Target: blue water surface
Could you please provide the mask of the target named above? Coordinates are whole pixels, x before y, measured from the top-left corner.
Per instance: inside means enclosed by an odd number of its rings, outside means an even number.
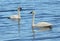
[[[60,0],[0,0],[0,41],[60,41]],[[35,24],[39,22],[45,21],[53,24],[52,27],[52,28],[53,29],[44,31],[40,31],[37,29],[36,31],[36,28],[34,29],[35,33],[32,32],[32,25],[31,27],[32,23],[32,14],[29,14],[29,12],[33,11],[31,10],[35,10],[36,15],[35,13],[36,17],[35,18]],[[17,10],[18,6],[22,7],[22,9],[20,13],[21,13],[21,19],[19,23],[20,23],[18,26],[18,22],[19,21],[10,19],[6,18],[9,17],[9,16],[17,14]]]

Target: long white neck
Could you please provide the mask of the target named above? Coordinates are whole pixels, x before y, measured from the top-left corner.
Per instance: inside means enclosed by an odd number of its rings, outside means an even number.
[[[33,14],[32,19],[32,26],[34,26],[34,24],[35,14]]]
[[[20,18],[20,10],[18,8],[18,15]]]

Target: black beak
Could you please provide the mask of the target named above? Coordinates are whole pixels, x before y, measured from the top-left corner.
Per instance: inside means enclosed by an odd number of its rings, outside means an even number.
[[[20,8],[20,12],[22,10],[21,6]]]
[[[31,11],[29,14],[31,14],[33,12]]]
[[[22,7],[18,7],[18,8],[21,12],[22,8]]]

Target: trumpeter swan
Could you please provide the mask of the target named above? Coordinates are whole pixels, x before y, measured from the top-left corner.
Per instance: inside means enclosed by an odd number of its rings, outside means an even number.
[[[18,7],[17,12],[18,10],[18,14],[17,15],[13,15],[8,18],[15,19],[20,19],[21,18],[20,13],[20,9],[22,8]]]
[[[35,12],[34,11],[30,12],[33,14],[32,19],[32,27],[47,27],[51,28],[52,24],[47,22],[40,22],[36,24],[34,24],[35,14]]]

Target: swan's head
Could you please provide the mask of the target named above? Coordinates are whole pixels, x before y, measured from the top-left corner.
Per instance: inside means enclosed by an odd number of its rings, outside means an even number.
[[[30,13],[35,14],[35,11],[31,11]]]
[[[18,10],[21,11],[23,9],[20,7],[18,7]]]

